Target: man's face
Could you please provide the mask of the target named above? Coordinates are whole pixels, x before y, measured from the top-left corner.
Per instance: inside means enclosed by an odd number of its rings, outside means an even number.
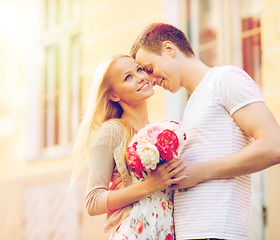
[[[177,92],[180,88],[180,82],[178,79],[178,75],[176,69],[176,63],[174,59],[168,54],[164,51],[163,50],[162,55],[158,55],[149,51],[140,48],[137,53],[135,59],[143,68],[150,76],[155,83],[156,84],[173,93]]]

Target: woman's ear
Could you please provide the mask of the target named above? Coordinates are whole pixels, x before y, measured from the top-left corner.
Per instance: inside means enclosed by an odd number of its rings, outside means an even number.
[[[175,48],[174,44],[170,41],[164,41],[162,44],[162,50],[172,57],[176,56],[175,55]]]
[[[118,95],[114,94],[109,94],[108,97],[111,101],[117,102],[121,99],[120,98]]]

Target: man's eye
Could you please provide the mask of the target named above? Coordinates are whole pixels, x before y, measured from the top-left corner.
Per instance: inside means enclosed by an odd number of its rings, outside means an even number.
[[[131,75],[127,75],[125,78],[125,81],[127,81],[131,79],[133,77]]]
[[[141,73],[143,70],[140,66],[137,70],[137,73]]]
[[[148,68],[147,70],[146,68],[146,72],[149,74],[152,74],[153,73],[153,69],[152,68]]]

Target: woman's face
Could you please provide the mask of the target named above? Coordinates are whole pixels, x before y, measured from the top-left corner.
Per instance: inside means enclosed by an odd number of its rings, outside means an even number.
[[[114,62],[111,67],[109,74],[111,81],[112,89],[111,95],[111,99],[120,103],[120,104],[124,103],[128,105],[136,105],[143,102],[148,98],[154,94],[153,84],[149,76],[133,58],[127,57],[122,57]]]

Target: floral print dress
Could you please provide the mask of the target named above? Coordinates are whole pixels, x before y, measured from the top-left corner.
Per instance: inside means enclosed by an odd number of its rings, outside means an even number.
[[[142,240],[171,240],[175,239],[174,235],[173,218],[173,191],[167,187],[166,189],[153,193],[147,196],[143,199],[134,203],[132,209],[130,213],[118,227],[116,230],[111,236],[110,240],[135,240],[133,239]],[[142,179],[135,177],[133,173],[131,175],[133,184],[144,180],[147,175]]]

